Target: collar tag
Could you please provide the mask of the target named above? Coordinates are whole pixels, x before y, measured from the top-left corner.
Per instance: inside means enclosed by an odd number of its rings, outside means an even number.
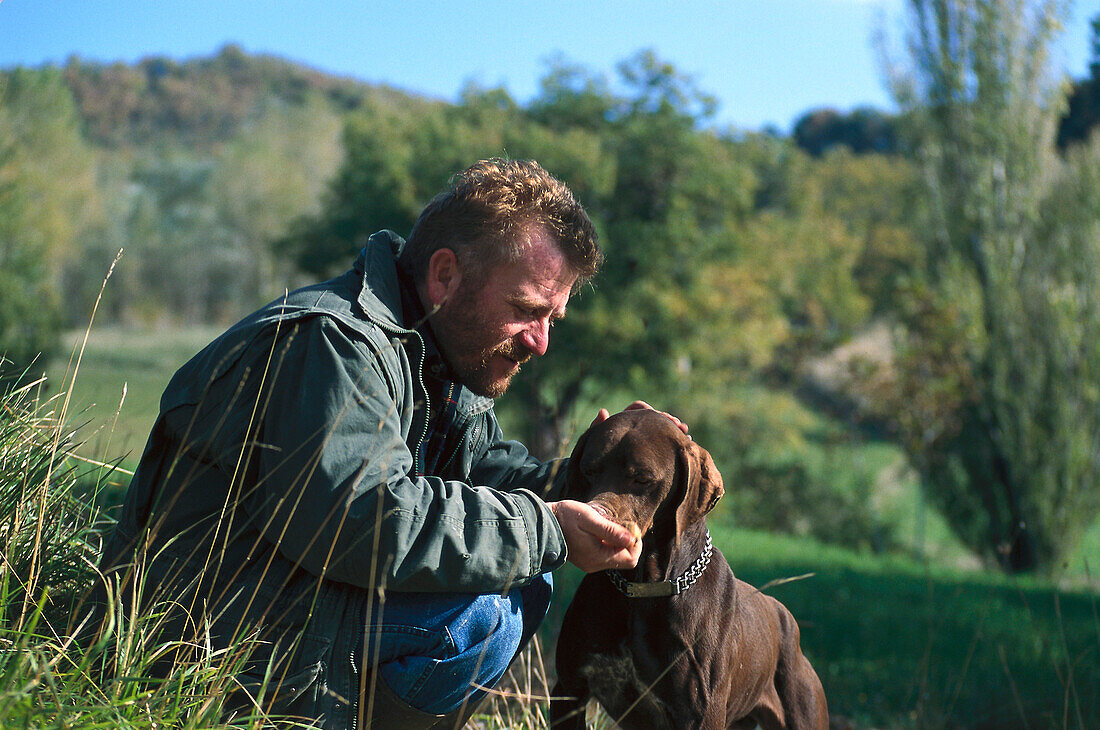
[[[615,587],[628,598],[643,598],[666,597],[678,595],[684,592],[696,582],[710,563],[713,547],[711,536],[707,529],[704,549],[684,574],[673,580],[669,580],[650,582],[628,582],[619,570],[610,570],[606,571],[608,578]]]
[[[675,583],[670,581],[650,582],[644,582],[640,583],[623,581],[625,582],[619,588],[628,598],[643,598],[668,597],[677,594]]]

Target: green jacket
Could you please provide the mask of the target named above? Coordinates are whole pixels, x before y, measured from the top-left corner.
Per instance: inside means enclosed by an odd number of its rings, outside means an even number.
[[[161,399],[161,411],[129,489],[116,529],[104,551],[104,565],[126,576],[129,565],[141,565],[145,598],[159,588],[186,610],[174,613],[170,630],[186,637],[208,624],[215,648],[251,631],[260,641],[242,681],[259,683],[269,662],[275,666],[273,688],[280,690],[275,707],[325,718],[325,727],[348,727],[350,698],[357,697],[357,669],[351,660],[370,606],[386,591],[498,593],[562,565],[567,554],[563,535],[543,500],[562,462],[538,463],[521,444],[504,439],[488,399],[464,393],[455,416],[464,438],[437,476],[413,477],[414,451],[425,431],[429,404],[420,374],[424,347],[420,334],[404,328],[395,259],[404,241],[386,230],[371,237],[352,269],[336,279],[295,291],[241,321],[186,363],[174,376]]]

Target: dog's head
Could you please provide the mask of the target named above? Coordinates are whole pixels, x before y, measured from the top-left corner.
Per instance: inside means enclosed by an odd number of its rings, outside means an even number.
[[[656,411],[637,409],[619,413],[592,427],[581,436],[569,460],[564,497],[590,503],[607,517],[632,531],[639,538],[655,527],[667,527],[678,537],[688,526],[703,519],[724,493],[722,479],[709,453],[690,439],[666,416]]]

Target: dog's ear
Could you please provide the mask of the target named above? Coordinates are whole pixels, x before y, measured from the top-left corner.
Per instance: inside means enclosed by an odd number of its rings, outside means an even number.
[[[722,477],[709,453],[693,441],[688,441],[683,452],[684,467],[681,471],[684,480],[683,497],[676,509],[676,523],[677,535],[681,534],[686,527],[704,518],[707,513],[712,510],[724,493]]]
[[[568,460],[565,480],[560,499],[573,499],[582,500],[587,491],[588,485],[580,469],[581,457],[591,429],[588,429],[580,436]]]

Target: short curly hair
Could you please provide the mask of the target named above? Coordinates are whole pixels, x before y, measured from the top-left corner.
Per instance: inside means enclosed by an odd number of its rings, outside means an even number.
[[[566,186],[533,160],[512,160],[492,158],[480,161],[452,177],[449,188],[430,201],[416,221],[400,256],[400,263],[418,283],[425,281],[430,257],[441,248],[452,249],[465,271],[476,281],[497,265],[517,261],[526,249],[532,227],[541,227],[552,236],[577,278],[576,288],[597,273],[604,259],[595,229],[587,214]]]

